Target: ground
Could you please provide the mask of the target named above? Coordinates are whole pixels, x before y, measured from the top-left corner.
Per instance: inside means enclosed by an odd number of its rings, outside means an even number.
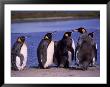
[[[20,71],[13,71],[12,69],[11,76],[14,77],[100,77],[100,67],[98,66],[94,67],[89,67],[88,70],[85,71],[73,69],[74,68],[68,69],[60,68],[52,67],[54,68],[45,69],[31,68],[25,68],[24,70]]]

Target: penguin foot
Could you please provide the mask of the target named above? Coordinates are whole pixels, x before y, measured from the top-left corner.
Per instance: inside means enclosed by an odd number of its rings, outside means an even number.
[[[70,67],[68,65],[63,67],[66,68],[66,69]]]
[[[89,67],[96,67],[96,64],[90,64]]]
[[[49,69],[51,67],[46,67],[43,69]]]
[[[84,71],[87,70],[87,67],[82,67],[83,72]]]
[[[60,68],[64,68],[64,64],[60,64],[59,68],[60,66]]]
[[[44,66],[44,69],[49,69],[49,66]]]
[[[19,71],[18,68],[12,67],[11,66],[11,70],[18,71]]]
[[[44,69],[44,67],[42,66],[38,66],[39,69]]]
[[[79,66],[79,64],[77,63],[74,64],[77,66]]]

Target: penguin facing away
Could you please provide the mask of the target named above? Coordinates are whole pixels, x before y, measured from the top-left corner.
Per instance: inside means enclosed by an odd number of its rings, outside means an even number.
[[[41,68],[47,68],[53,64],[53,60],[54,50],[54,41],[52,41],[52,34],[54,33],[47,33],[40,42],[38,47],[37,50],[37,54],[39,65],[37,65]]]
[[[23,70],[25,68],[27,61],[27,46],[25,42],[25,37],[24,36],[20,36],[20,38],[19,36],[16,42],[15,42],[12,48],[11,53],[11,64],[12,66],[11,65],[12,70]]]

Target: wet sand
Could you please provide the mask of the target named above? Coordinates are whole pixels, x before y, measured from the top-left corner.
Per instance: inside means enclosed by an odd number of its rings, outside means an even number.
[[[100,67],[98,66],[96,67],[89,67],[88,70],[85,71],[81,70],[77,70],[72,68],[70,69],[59,68],[53,67],[48,69],[44,69],[32,68],[25,68],[24,70],[20,71],[13,71],[12,69],[11,74],[11,76],[14,77],[99,77],[100,75]]]

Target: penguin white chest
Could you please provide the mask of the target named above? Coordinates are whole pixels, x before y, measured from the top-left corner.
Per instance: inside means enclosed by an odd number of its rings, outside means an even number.
[[[72,40],[72,46],[75,51],[75,43],[73,39]]]
[[[20,53],[23,54],[24,58],[28,57],[27,56],[27,47],[25,43],[24,43],[22,47],[21,46],[21,50]]]
[[[49,65],[53,64],[53,60],[54,48],[54,42],[52,40],[48,46],[47,51],[47,60],[44,66],[44,68],[48,67]]]
[[[17,55],[16,60],[16,66],[17,66],[19,70],[21,70],[26,66],[27,58],[27,47],[25,43],[24,43],[22,47],[21,46],[20,54],[22,54],[24,56],[23,63],[20,67],[20,59]]]
[[[78,54],[79,52],[77,49],[76,54],[76,63],[79,64]]]
[[[70,65],[72,61],[71,62],[72,58],[72,54],[71,51],[68,51],[68,61]]]

